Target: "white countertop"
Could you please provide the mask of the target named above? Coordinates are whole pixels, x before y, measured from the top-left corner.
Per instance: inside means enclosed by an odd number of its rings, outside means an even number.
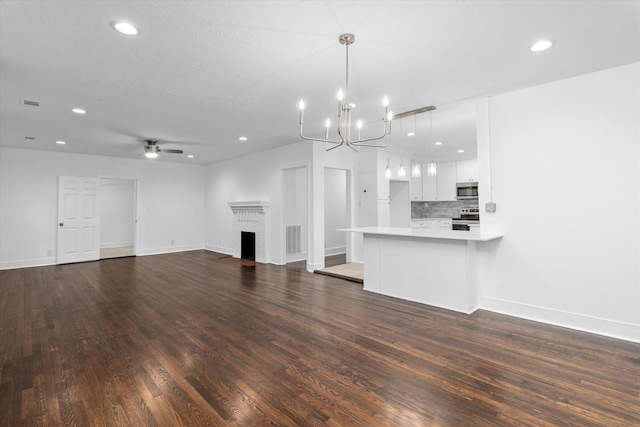
[[[367,234],[423,238],[447,239],[456,240],[483,241],[488,241],[498,239],[504,236],[500,233],[495,233],[479,232],[459,230],[437,230],[418,228],[419,229],[392,227],[360,227],[358,228],[352,228],[342,229],[338,231],[357,232]]]

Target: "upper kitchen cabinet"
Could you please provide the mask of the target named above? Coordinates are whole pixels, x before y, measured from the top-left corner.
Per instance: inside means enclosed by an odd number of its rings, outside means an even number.
[[[437,176],[428,176],[426,169],[426,164],[423,165],[422,184],[422,193],[424,201],[438,201],[437,188]]]
[[[478,182],[478,162],[476,158],[471,160],[464,160],[456,162],[456,168],[457,182]]]
[[[456,162],[442,162],[437,164],[437,201],[456,201],[456,184],[457,180],[456,171]]]
[[[423,197],[423,177],[413,177],[413,175],[410,179],[410,199],[413,201],[420,201],[424,200]]]

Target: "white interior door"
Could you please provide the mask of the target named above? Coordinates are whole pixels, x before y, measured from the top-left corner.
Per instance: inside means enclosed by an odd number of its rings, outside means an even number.
[[[85,261],[98,260],[100,253],[99,188],[99,178],[71,177],[59,177],[58,206],[58,227],[57,260],[59,264]]]

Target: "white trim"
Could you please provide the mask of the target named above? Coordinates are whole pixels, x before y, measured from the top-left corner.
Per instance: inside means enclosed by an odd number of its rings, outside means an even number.
[[[153,255],[173,253],[191,251],[204,249],[204,245],[187,245],[185,246],[173,246],[162,248],[139,249],[136,255],[141,256]]]
[[[268,262],[269,264],[278,265],[284,265],[279,258],[280,257],[274,256],[270,256]]]
[[[324,262],[315,264],[307,262],[307,271],[310,272],[314,272],[315,270],[319,270],[324,268]]]
[[[346,254],[346,246],[339,246],[341,247],[325,248],[325,256],[337,255],[342,254]]]
[[[210,251],[224,254],[232,256],[233,254],[233,248],[229,248],[215,245],[204,244],[204,249]]]
[[[100,249],[110,248],[123,247],[134,246],[134,242],[132,241],[126,241],[128,242],[123,242],[105,243],[101,243]]]
[[[307,255],[306,251],[301,253],[291,254],[286,256],[286,263],[293,262],[297,262],[307,260]]]
[[[494,298],[487,297],[483,297],[482,302],[481,309],[529,320],[606,336],[619,339],[640,343],[640,324],[634,324],[599,318],[582,314],[574,313]]]
[[[20,268],[37,267],[43,266],[56,265],[57,261],[55,256],[36,259],[26,260],[8,261],[0,263],[0,270],[16,269]]]

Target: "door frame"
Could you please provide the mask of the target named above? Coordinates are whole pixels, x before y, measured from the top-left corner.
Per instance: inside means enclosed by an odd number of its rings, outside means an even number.
[[[133,184],[133,214],[134,218],[133,239],[133,255],[138,257],[138,237],[139,233],[138,228],[138,208],[139,204],[138,185],[138,178],[131,178],[116,176],[103,176],[101,175],[97,177],[100,179],[100,184],[103,179],[109,179],[127,181],[131,181]]]
[[[311,215],[311,204],[312,200],[311,193],[311,161],[307,161],[289,165],[281,168],[281,188],[282,208],[280,218],[280,256],[279,265],[285,265],[288,263],[286,253],[286,213],[285,209],[286,205],[285,186],[286,185],[285,178],[285,172],[296,169],[306,168],[306,177],[307,181],[306,190],[306,202],[307,206],[306,227],[306,235],[307,239],[306,252],[306,258],[307,264],[309,263],[311,248],[312,236],[311,223],[310,219]]]

